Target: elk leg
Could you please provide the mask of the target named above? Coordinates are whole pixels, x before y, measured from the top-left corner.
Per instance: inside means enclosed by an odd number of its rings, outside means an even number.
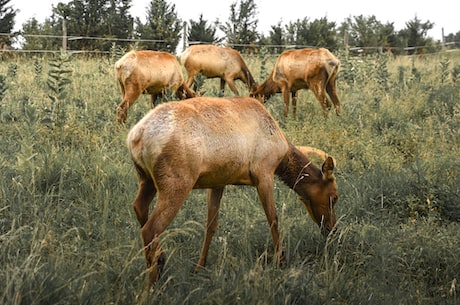
[[[186,73],[188,74],[188,78],[186,82],[186,86],[189,88],[191,88],[191,87],[194,82],[194,80],[195,76],[199,73],[195,73],[191,71]]]
[[[326,86],[326,90],[331,100],[334,105],[336,113],[336,115],[340,115],[340,103],[337,95],[336,88],[336,77],[331,77],[331,78],[327,84]]]
[[[158,279],[165,263],[165,259],[163,251],[160,246],[160,236],[172,221],[185,201],[187,196],[192,188],[185,188],[180,190],[174,188],[174,191],[163,193],[159,191],[158,198],[156,205],[147,221],[141,230],[144,247],[148,275],[152,284],[154,284]]]
[[[122,102],[117,106],[117,122],[120,123],[125,123],[127,118],[127,114],[128,110],[141,94],[141,90],[138,90],[138,88],[126,88],[125,92],[124,93]]]
[[[294,118],[297,118],[297,105],[298,91],[294,92],[292,92],[291,95],[293,108],[293,112]]]
[[[220,80],[220,96],[224,96],[225,86],[225,81],[222,77]]]
[[[328,115],[328,110],[329,110],[331,106],[326,96],[324,88],[325,88],[321,82],[317,82],[319,83],[313,85],[310,87],[318,101],[319,101],[322,107],[324,116],[327,117]]]
[[[267,219],[271,232],[274,245],[275,252],[278,257],[280,263],[285,261],[284,251],[281,245],[279,233],[278,228],[278,220],[273,195],[273,190],[274,184],[272,179],[266,179],[266,181],[260,183],[257,187],[258,194],[262,203]]]
[[[150,96],[151,108],[154,108],[155,106],[155,102],[157,99],[159,95],[160,94],[151,94]]]
[[[237,96],[239,96],[239,93],[238,89],[237,89],[233,79],[226,79],[227,82],[232,92]]]
[[[137,172],[138,176],[138,182],[139,186],[138,193],[132,205],[135,212],[138,220],[142,228],[147,221],[148,217],[148,212],[150,204],[154,197],[156,193],[156,189],[152,179],[148,177],[142,169],[136,165]]]
[[[284,112],[283,112],[285,117],[289,116],[288,115],[289,108],[290,92],[289,88],[283,87],[282,90],[284,102]]]
[[[216,230],[218,222],[218,215],[221,199],[223,194],[224,188],[220,188],[218,189],[212,189],[208,190],[207,203],[208,207],[207,208],[207,217],[205,239],[202,248],[200,258],[197,265],[196,269],[206,266],[206,260],[211,241],[214,234]]]

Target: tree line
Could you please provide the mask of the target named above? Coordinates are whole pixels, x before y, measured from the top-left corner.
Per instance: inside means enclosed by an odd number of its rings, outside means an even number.
[[[119,47],[126,48],[132,47],[144,49],[162,50],[174,53],[184,36],[189,43],[225,43],[242,52],[258,52],[262,46],[267,48],[268,52],[279,53],[287,47],[325,47],[333,51],[346,47],[359,48],[364,51],[379,48],[383,50],[390,50],[394,53],[414,54],[435,51],[441,47],[441,43],[428,36],[428,32],[435,25],[429,21],[423,21],[417,18],[407,21],[404,29],[397,31],[392,22],[382,23],[374,16],[355,16],[346,18],[341,24],[336,24],[325,17],[312,20],[308,17],[283,24],[279,22],[272,26],[268,34],[258,32],[257,6],[254,0],[236,0],[230,6],[230,15],[227,21],[218,20],[211,22],[201,15],[195,20],[184,21],[178,15],[175,5],[165,0],[151,0],[146,8],[146,22],[129,13],[133,0],[72,0],[66,4],[61,2],[52,7],[52,14],[41,23],[34,18],[27,20],[20,31],[13,32],[17,12],[11,4],[11,0],[0,0],[0,48],[5,49],[10,48],[20,39],[20,48],[24,50],[59,50],[62,46],[62,41],[58,38],[64,36],[73,37],[68,42],[71,50],[100,51],[109,51],[115,42]],[[460,48],[460,32],[450,33],[443,38],[445,43],[454,43]]]

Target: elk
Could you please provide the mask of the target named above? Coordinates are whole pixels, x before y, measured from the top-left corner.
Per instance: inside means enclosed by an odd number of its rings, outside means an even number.
[[[117,108],[117,123],[126,123],[128,110],[141,94],[150,94],[152,109],[155,105],[155,100],[169,88],[176,92],[176,96],[180,99],[194,97],[195,93],[189,89],[188,85],[185,85],[181,67],[176,57],[170,53],[157,51],[138,51],[134,50],[127,53],[115,63],[115,70],[122,94],[122,101]]]
[[[325,117],[331,107],[331,103],[328,98],[333,102],[337,116],[340,114],[340,104],[336,90],[336,80],[340,64],[339,60],[329,51],[323,48],[318,49],[310,49],[288,50],[284,51],[278,58],[271,73],[265,82],[261,84],[258,88],[250,93],[250,97],[256,97],[264,103],[272,96],[277,93],[282,93],[284,101],[284,116],[288,117],[290,94],[292,98],[293,112],[294,117],[296,117],[298,90],[305,89],[310,89],[321,104]]]
[[[156,282],[165,262],[164,254],[159,245],[161,235],[175,217],[191,191],[195,189],[208,189],[206,231],[197,268],[204,267],[212,237],[216,230],[221,199],[226,185],[248,185],[256,188],[267,218],[273,241],[275,252],[280,262],[285,260],[283,249],[280,240],[273,191],[275,174],[289,187],[299,195],[312,219],[318,224],[323,232],[327,233],[335,228],[336,222],[334,207],[338,199],[337,187],[333,172],[334,164],[332,157],[327,157],[320,169],[312,164],[307,157],[288,140],[276,122],[263,105],[256,99],[248,97],[198,97],[182,101],[165,103],[153,109],[130,130],[127,137],[127,143],[132,160],[137,171],[139,191],[132,204],[141,228],[148,275],[152,283]],[[152,212],[148,216],[149,206],[157,193],[157,200]]]
[[[235,80],[241,80],[247,87],[250,91],[256,89],[257,85],[241,55],[237,50],[226,47],[221,47],[214,45],[191,45],[180,56],[180,60],[186,70],[188,77],[186,84],[190,89],[194,81],[195,76],[201,73],[208,78],[220,78],[220,88],[222,95],[224,92],[226,82],[234,94],[238,96],[239,92],[235,85]]]

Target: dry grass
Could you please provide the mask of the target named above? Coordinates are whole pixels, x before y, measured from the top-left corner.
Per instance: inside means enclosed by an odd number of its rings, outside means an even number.
[[[343,66],[338,85],[343,108],[342,116],[323,118],[320,105],[309,91],[301,91],[297,121],[282,117],[281,96],[275,96],[266,105],[295,144],[319,147],[337,159],[340,198],[337,208],[340,228],[336,234],[324,240],[296,196],[278,181],[275,190],[283,239],[289,261],[283,269],[272,262],[272,244],[265,218],[254,189],[247,187],[228,187],[224,195],[220,225],[210,249],[208,268],[197,273],[193,272],[204,233],[205,209],[205,192],[195,190],[162,240],[168,256],[165,273],[154,292],[146,289],[144,261],[138,225],[130,204],[137,190],[136,179],[125,145],[127,129],[115,130],[115,108],[121,97],[109,60],[72,58],[70,65],[72,71],[71,84],[62,86],[67,94],[61,101],[66,112],[61,125],[55,124],[49,114],[48,59],[37,58],[43,74],[38,74],[33,60],[20,58],[0,65],[0,75],[5,75],[7,88],[0,104],[0,162],[2,177],[0,184],[0,302],[6,304],[368,304],[459,304],[458,281],[460,240],[459,229],[460,160],[458,154],[460,123],[459,80],[450,77],[442,84],[439,76],[446,72],[441,63],[449,56],[448,73],[460,65],[460,57],[450,53],[422,58],[348,58],[340,53]],[[128,125],[132,126],[149,108],[148,97],[143,97],[129,110]],[[252,57],[247,59],[256,79],[260,79],[261,59]],[[217,91],[218,81],[205,81],[209,95]],[[18,66],[15,75],[9,72],[13,63]]]

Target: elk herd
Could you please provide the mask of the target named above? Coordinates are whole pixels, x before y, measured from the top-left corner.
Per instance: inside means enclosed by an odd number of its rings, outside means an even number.
[[[286,259],[278,229],[278,220],[273,192],[275,175],[297,194],[304,204],[308,214],[326,235],[336,229],[335,205],[338,199],[337,185],[334,175],[335,159],[320,149],[293,144],[263,104],[276,93],[281,93],[284,101],[284,116],[288,117],[290,98],[295,117],[298,91],[302,89],[310,89],[323,108],[325,115],[333,105],[338,116],[340,111],[340,104],[336,89],[336,80],[340,64],[338,59],[326,49],[305,49],[284,51],[277,59],[269,76],[261,85],[257,84],[239,52],[231,48],[208,45],[192,45],[180,55],[180,64],[175,55],[166,52],[152,51],[130,51],[115,63],[115,70],[122,94],[122,101],[117,108],[117,124],[125,124],[128,110],[141,94],[150,94],[152,108],[128,133],[127,146],[138,177],[138,192],[132,204],[140,226],[148,275],[152,284],[156,282],[166,261],[160,243],[161,235],[173,220],[193,189],[207,189],[207,215],[204,240],[196,269],[204,267],[212,238],[217,228],[220,203],[226,185],[247,185],[255,188],[265,213],[272,238],[276,257],[280,263]],[[221,95],[223,96],[226,83],[235,96],[225,97],[200,96],[192,86],[198,73],[210,78],[219,78]],[[155,107],[156,98],[165,93],[166,88],[172,90],[179,101],[163,103]],[[250,93],[241,97],[234,80],[239,80],[245,84]],[[313,155],[322,158],[322,164],[317,166],[310,161]],[[183,78],[182,65],[187,74],[187,80]],[[150,210],[150,203],[157,197],[154,207]]]

